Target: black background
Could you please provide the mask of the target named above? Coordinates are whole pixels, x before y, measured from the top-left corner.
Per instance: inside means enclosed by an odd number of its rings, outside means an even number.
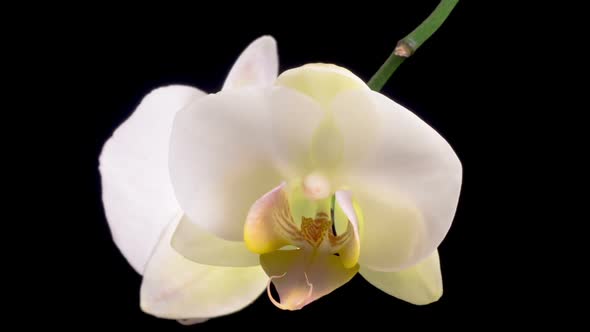
[[[464,181],[459,206],[453,226],[439,249],[445,293],[439,302],[426,306],[414,306],[391,297],[370,285],[359,276],[331,294],[296,312],[282,311],[274,307],[264,295],[240,312],[191,327],[184,327],[173,321],[157,319],[142,312],[139,307],[140,276],[130,267],[112,242],[102,206],[98,158],[102,146],[116,127],[129,116],[144,95],[156,87],[171,84],[188,84],[209,92],[218,92],[234,60],[253,39],[266,34],[274,36],[278,43],[281,71],[311,62],[328,62],[346,67],[365,80],[369,79],[391,52],[397,41],[408,33],[430,13],[439,1],[393,1],[385,9],[376,3],[362,11],[351,5],[323,10],[314,6],[284,8],[278,6],[242,9],[229,4],[221,9],[164,8],[154,7],[148,13],[124,12],[117,9],[80,11],[85,15],[70,16],[44,40],[53,80],[61,91],[64,120],[64,146],[71,162],[63,162],[69,180],[75,183],[65,196],[68,202],[61,205],[60,239],[52,241],[59,264],[44,260],[42,270],[51,275],[52,292],[43,302],[52,319],[62,325],[147,328],[158,330],[215,330],[235,327],[278,331],[278,325],[295,329],[320,327],[335,330],[359,323],[367,328],[391,330],[405,328],[466,328],[478,330],[483,326],[503,326],[514,320],[522,321],[539,302],[531,290],[538,289],[536,279],[528,277],[531,250],[517,233],[532,222],[526,217],[526,195],[522,193],[528,171],[517,159],[532,153],[528,134],[515,134],[518,121],[528,116],[529,109],[507,110],[503,106],[511,91],[505,83],[495,83],[507,79],[497,68],[502,55],[494,51],[502,41],[501,20],[490,19],[487,7],[473,7],[473,1],[461,1],[442,28],[399,68],[381,92],[415,112],[448,140],[463,163]],[[513,85],[519,84],[519,74],[508,78]],[[513,112],[508,121],[505,112]]]

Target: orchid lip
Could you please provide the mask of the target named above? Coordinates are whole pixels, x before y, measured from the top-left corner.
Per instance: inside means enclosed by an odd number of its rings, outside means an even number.
[[[287,272],[283,273],[283,274],[275,276],[270,276],[267,285],[267,294],[271,302],[276,306],[281,309],[286,310],[298,310],[304,307],[306,303],[305,302],[312,296],[313,290],[313,284],[310,283],[308,278],[307,273],[304,272],[305,280],[306,284],[309,288],[307,294],[294,305],[287,306],[280,303],[279,301],[275,300],[271,293],[271,285],[273,280],[282,278],[286,276]]]
[[[334,213],[330,202],[342,200],[342,195],[331,193],[324,199],[313,199],[308,196],[305,180],[301,186],[288,186],[285,182],[261,197],[250,209],[244,231],[244,237],[247,247],[254,252],[261,254],[261,265],[270,278],[267,291],[271,301],[278,307],[285,310],[297,310],[337,288],[342,280],[349,280],[358,270],[358,262],[360,244],[356,226],[350,226],[339,235],[334,230]],[[316,209],[315,216],[302,215],[300,225],[296,225],[288,199],[296,194],[297,187],[305,201]],[[329,183],[320,175],[315,174],[309,181],[312,185]],[[270,283],[277,288],[281,301],[276,301],[270,294]],[[298,248],[294,250],[280,250],[288,244]],[[357,223],[357,218],[348,218],[348,223]],[[343,198],[350,199],[349,195]]]

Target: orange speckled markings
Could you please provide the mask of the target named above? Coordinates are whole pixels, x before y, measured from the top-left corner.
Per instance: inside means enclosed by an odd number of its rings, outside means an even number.
[[[323,212],[317,213],[315,218],[310,218],[302,217],[301,232],[306,241],[310,244],[315,248],[318,248],[322,242],[327,236],[331,234],[332,222],[329,218],[327,214]]]

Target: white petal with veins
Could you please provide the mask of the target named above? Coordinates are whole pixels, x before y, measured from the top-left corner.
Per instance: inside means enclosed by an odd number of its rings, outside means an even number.
[[[184,215],[175,231],[171,243],[173,248],[186,258],[194,262],[207,265],[236,267],[255,266],[259,265],[259,256],[248,250],[243,241],[230,241],[222,239],[210,233],[191,221]]]
[[[173,319],[200,318],[207,318],[230,314],[242,309],[254,301],[265,289],[268,278],[260,266],[246,267],[223,267],[198,264],[186,259],[176,252],[170,245],[171,238],[181,216],[168,226],[146,267],[140,293],[142,310],[157,317]]]
[[[186,86],[170,86],[157,89],[148,94],[129,118],[117,128],[113,135],[105,144],[100,156],[100,169],[103,202],[107,219],[116,245],[134,269],[141,274],[147,261],[157,242],[162,231],[177,214],[180,208],[175,198],[169,178],[168,167],[168,154],[169,140],[174,117],[179,110],[192,101],[205,95],[202,91]]]
[[[376,287],[389,294],[410,303],[418,305],[425,305],[436,301],[442,296],[443,290],[443,286],[438,251],[436,251],[422,261],[415,265],[399,272],[381,272],[372,270],[366,267],[361,267],[360,274],[368,281]]]
[[[342,173],[347,177],[344,181],[359,199],[359,206],[364,216],[366,241],[362,242],[360,263],[376,270],[387,271],[397,271],[412,265],[426,257],[441,243],[452,223],[457,205],[462,181],[462,166],[457,156],[447,141],[432,128],[413,113],[386,97],[376,92],[355,90],[343,93],[335,98],[333,106],[335,121],[344,134],[344,159]]]
[[[271,85],[275,80],[278,74],[278,58],[276,42],[272,36],[263,36],[252,42],[242,53],[236,61],[226,78],[222,90],[237,88],[248,86],[258,85],[262,86],[267,85]]]
[[[242,241],[244,223],[250,207],[257,199],[284,180],[285,170],[282,166],[287,164],[299,169],[305,168],[304,160],[298,165],[296,161],[304,159],[303,153],[311,140],[304,125],[313,126],[313,118],[318,124],[322,114],[310,111],[309,106],[313,107],[313,102],[305,96],[285,88],[273,87],[267,88],[232,89],[204,97],[178,113],[172,130],[170,153],[170,174],[176,196],[181,206],[191,221],[212,233],[227,240]],[[283,135],[279,128],[290,128]]]

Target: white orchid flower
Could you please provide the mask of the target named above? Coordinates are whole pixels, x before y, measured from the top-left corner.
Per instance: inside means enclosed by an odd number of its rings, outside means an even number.
[[[363,81],[344,68],[323,64],[311,64],[283,72],[278,78],[276,42],[266,35],[253,42],[236,61],[219,93],[207,94],[191,87],[172,86],[155,90],[146,97],[128,120],[123,123],[105,145],[100,160],[105,211],[116,244],[133,268],[142,275],[141,308],[151,315],[193,323],[235,312],[247,306],[266,290],[272,302],[281,309],[297,310],[348,282],[358,271],[369,282],[387,293],[414,304],[428,304],[442,296],[442,281],[437,250],[451,225],[458,202],[462,177],[461,163],[448,143],[433,129],[411,112],[383,95],[370,90]],[[274,299],[270,292],[271,283],[276,287],[280,299]]]

